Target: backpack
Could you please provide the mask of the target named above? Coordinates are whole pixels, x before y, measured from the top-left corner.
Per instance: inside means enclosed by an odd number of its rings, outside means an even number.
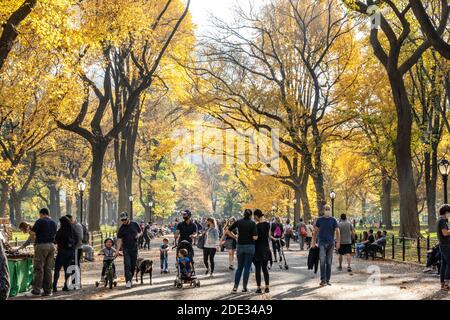
[[[83,234],[82,243],[84,244],[88,244],[89,242],[89,233],[87,227],[83,224],[82,223],[83,230]]]
[[[274,237],[281,237],[282,234],[280,226],[277,224],[274,231]]]
[[[290,235],[289,236],[293,235],[293,231],[291,227],[286,227],[285,231],[286,235]]]
[[[306,237],[308,233],[307,232],[306,227],[305,225],[301,225],[300,228],[300,234],[302,237]]]

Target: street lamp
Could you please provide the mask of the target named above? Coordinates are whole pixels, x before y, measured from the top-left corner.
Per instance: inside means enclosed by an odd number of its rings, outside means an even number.
[[[150,212],[149,219],[151,223],[152,221],[152,211],[153,201],[150,201],[148,204]]]
[[[331,190],[330,195],[332,206],[332,215],[334,218],[334,203],[336,196],[336,194],[333,190],[332,192]]]
[[[446,204],[448,203],[447,186],[448,176],[450,173],[450,165],[449,161],[444,158],[439,162],[439,171],[442,177],[444,186],[444,203]]]
[[[133,218],[133,202],[134,198],[131,194],[129,197],[130,207],[130,220],[134,219]]]
[[[83,224],[83,195],[86,188],[86,183],[82,180],[80,180],[77,186],[80,193],[80,223]]]
[[[378,210],[380,211],[380,228],[382,228],[383,224],[383,214],[382,209]]]

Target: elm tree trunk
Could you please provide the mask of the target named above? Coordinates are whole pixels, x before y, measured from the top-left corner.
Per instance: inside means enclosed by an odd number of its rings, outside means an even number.
[[[0,216],[2,217],[6,217],[6,209],[8,202],[8,201],[10,194],[10,186],[6,181],[2,181],[0,182],[2,189],[2,193],[0,199]]]
[[[411,106],[409,102],[405,85],[402,75],[396,70],[388,70],[388,74],[395,104],[397,111],[397,127],[395,148],[395,152],[398,180],[400,207],[400,226],[399,235],[407,237],[416,238],[420,235],[420,227],[417,208],[417,200],[412,163],[411,141],[412,121],[412,113]]]
[[[391,199],[392,181],[385,171],[383,174],[382,172],[382,189],[381,200],[382,210],[383,224],[385,225],[386,229],[392,229],[392,206]]]
[[[96,231],[100,230],[101,197],[102,187],[102,179],[104,158],[107,147],[107,143],[99,142],[92,144],[92,171],[91,175],[90,184],[88,204],[88,215],[89,231]]]

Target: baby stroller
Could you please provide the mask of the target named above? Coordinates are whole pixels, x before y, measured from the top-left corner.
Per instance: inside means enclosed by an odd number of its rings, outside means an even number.
[[[176,254],[177,258],[176,267],[177,272],[176,274],[176,278],[174,282],[174,286],[178,288],[182,288],[184,284],[188,283],[191,286],[198,287],[200,286],[200,282],[197,278],[195,270],[195,266],[193,258],[194,254],[193,246],[190,242],[183,240],[178,244]],[[178,252],[182,249],[186,249],[188,253],[188,257],[192,263],[192,270],[190,270],[190,276],[186,276],[184,272],[184,266],[178,262]]]
[[[431,272],[434,268],[437,270],[437,274],[441,273],[440,272],[440,264],[441,256],[439,248],[439,244],[437,244],[431,248],[427,253],[427,261],[426,268],[423,272],[423,273],[427,273]]]

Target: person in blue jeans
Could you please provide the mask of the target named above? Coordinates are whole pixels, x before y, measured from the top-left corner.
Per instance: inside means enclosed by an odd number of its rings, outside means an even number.
[[[338,250],[340,247],[340,233],[338,224],[335,218],[331,216],[331,207],[328,205],[324,205],[323,215],[317,219],[315,226],[315,231],[313,235],[312,246],[314,248],[318,242],[319,250],[320,272],[321,281],[320,286],[332,285],[330,283],[332,264],[333,252],[335,245]]]
[[[235,283],[232,292],[236,293],[239,286],[240,280],[243,274],[243,288],[242,292],[248,292],[247,286],[249,278],[251,266],[255,252],[255,240],[257,240],[257,227],[255,222],[251,220],[252,212],[249,208],[244,211],[244,217],[235,222],[226,230],[226,234],[230,237],[237,240],[237,256],[238,266],[235,273]]]
[[[446,291],[450,290],[450,232],[448,224],[448,220],[450,217],[450,205],[445,204],[439,209],[440,217],[437,223],[437,234],[439,241],[439,247],[441,255],[440,277],[441,285],[441,289]]]
[[[142,235],[142,231],[139,225],[135,222],[130,220],[128,213],[122,212],[120,215],[120,219],[122,224],[118,231],[117,236],[117,246],[115,256],[117,257],[120,253],[121,249],[123,252],[125,277],[126,283],[126,288],[129,289],[132,287],[132,279],[136,268],[136,264],[138,255],[138,238]]]
[[[161,273],[168,273],[168,259],[169,245],[169,241],[167,238],[163,238],[163,243],[160,247],[160,257]]]

